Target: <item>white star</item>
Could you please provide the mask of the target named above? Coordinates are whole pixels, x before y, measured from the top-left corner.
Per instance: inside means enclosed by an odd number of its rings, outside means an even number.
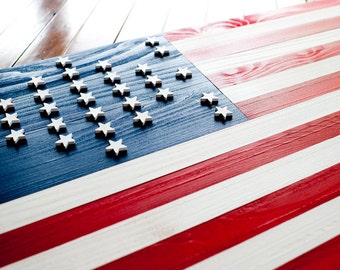
[[[33,78],[29,81],[28,82],[28,86],[32,88],[33,87],[38,88],[40,86],[44,86],[45,84],[44,79],[43,81],[42,76],[37,76],[39,77],[31,77]]]
[[[218,103],[218,99],[214,94],[213,92],[209,93],[203,93],[203,94],[200,100],[201,100],[201,104],[204,105],[209,105],[209,106],[213,104],[217,104]]]
[[[170,91],[169,88],[165,88],[165,89],[158,88],[158,93],[156,95],[156,99],[159,100],[163,100],[167,101],[169,98],[169,100],[173,99],[173,92]]]
[[[65,67],[73,65],[72,64],[72,63],[68,56],[64,57],[59,57],[56,61],[56,66],[59,67],[65,68]]]
[[[151,69],[148,65],[147,63],[145,64],[138,64],[136,70],[135,68],[136,75],[141,75],[143,76],[148,75],[152,73]]]
[[[50,94],[48,89],[46,90],[40,90],[38,89],[36,94],[34,94],[34,98],[37,99],[38,99],[43,102],[44,101],[52,98],[52,95]]]
[[[109,60],[103,60],[105,61],[98,60],[98,63],[96,65],[96,70],[99,71],[104,71],[111,70],[112,66],[108,61]]]
[[[14,109],[14,104],[12,102],[12,98],[7,98],[9,99],[0,99],[0,109],[4,112],[5,112],[10,109]]]
[[[215,118],[219,119],[219,118],[225,121],[226,120],[231,118],[232,116],[232,112],[227,109],[227,107],[220,107],[216,106],[215,111]]]
[[[73,80],[71,85],[70,86],[70,90],[72,91],[76,90],[78,93],[83,92],[87,90],[87,85],[85,84],[83,79],[79,80]]]
[[[102,107],[92,108],[91,106],[89,109],[89,112],[86,113],[86,117],[89,118],[93,118],[94,120],[98,120],[97,119],[105,116],[104,112],[102,111]]]
[[[47,126],[49,130],[52,130],[53,129],[57,132],[62,131],[60,130],[66,129],[66,125],[63,121],[63,118],[61,117],[58,119],[53,119],[53,118],[51,119],[52,123],[48,124]]]
[[[66,68],[64,72],[62,74],[63,78],[66,79],[70,79],[77,78],[79,76],[79,72],[76,69],[76,67],[72,68]]]
[[[95,129],[95,133],[99,135],[99,134],[103,134],[106,138],[109,135],[113,135],[115,131],[110,125],[111,125],[111,122],[107,122],[106,124],[100,123],[98,123],[98,125],[99,127]]]
[[[151,124],[152,122],[152,117],[150,116],[148,111],[146,111],[142,113],[140,112],[136,112],[136,117],[133,118],[133,121],[135,125],[139,125],[141,124],[143,126],[147,124]]]
[[[95,102],[95,98],[96,97],[92,96],[92,92],[88,92],[90,93],[80,93],[80,97],[77,100],[78,103],[85,103],[85,105],[88,105],[89,103],[93,103]]]
[[[192,76],[192,72],[186,67],[184,68],[178,68],[177,72],[176,73],[176,78],[179,79],[186,80],[187,78],[191,78]]]
[[[138,101],[136,96],[132,98],[126,97],[125,98],[126,101],[122,103],[123,109],[131,109],[129,110],[139,109],[141,107],[141,103]]]
[[[17,130],[19,131],[13,130],[11,128],[11,134],[6,136],[6,140],[9,141],[14,141],[15,145],[16,144],[21,140],[26,140],[26,136],[24,134],[24,129]]]
[[[10,128],[13,124],[20,124],[20,120],[17,117],[17,113],[11,113],[13,114],[5,113],[5,117],[1,119],[1,123],[3,124],[7,124]]]
[[[54,113],[57,113],[58,111],[58,109],[56,105],[56,102],[52,102],[54,103],[43,103],[43,107],[42,107],[39,109],[40,113],[46,113],[48,117],[49,116]]]
[[[145,81],[145,86],[148,87],[153,87],[153,88],[157,86],[161,86],[162,84],[162,80],[158,78],[158,76],[157,75],[153,76],[147,75],[147,79]]]
[[[146,47],[147,46],[151,46],[152,47],[158,45],[159,45],[159,40],[158,42],[157,38],[153,37],[148,37],[145,42]]]
[[[73,136],[71,132],[70,134],[66,135],[59,135],[59,141],[58,139],[55,143],[57,147],[59,147],[63,146],[65,150],[70,146],[71,146],[75,145],[75,141],[72,136]]]
[[[121,79],[119,75],[118,76],[117,72],[106,72],[106,75],[104,77],[104,82],[107,83],[114,83],[118,82],[119,83]]]
[[[114,95],[124,96],[125,95],[129,95],[130,91],[130,88],[126,86],[126,83],[122,83],[124,84],[115,84],[115,88],[112,89]]]
[[[169,51],[166,46],[158,46],[154,52],[154,55],[157,56],[162,57],[167,56],[169,55]]]
[[[122,143],[122,139],[117,140],[119,141],[115,141],[109,140],[109,146],[106,147],[106,151],[108,154],[113,152],[115,155],[116,156],[120,156],[118,155],[122,152],[126,152],[127,150],[127,146],[123,144]]]

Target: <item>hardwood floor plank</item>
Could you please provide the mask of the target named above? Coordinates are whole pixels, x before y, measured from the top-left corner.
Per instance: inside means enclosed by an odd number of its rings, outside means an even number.
[[[206,18],[206,23],[208,23],[220,21],[224,21],[231,18],[237,18],[242,16],[243,14],[243,10],[242,3],[240,2],[236,2],[232,0],[210,0],[208,3],[208,8]]]

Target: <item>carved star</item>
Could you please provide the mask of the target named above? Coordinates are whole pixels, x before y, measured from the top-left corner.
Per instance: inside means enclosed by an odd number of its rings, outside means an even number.
[[[79,80],[73,80],[71,86],[70,84],[70,89],[71,91],[75,91],[75,89],[78,93],[82,92],[85,92],[87,89],[87,85],[85,84],[83,79]]]
[[[48,100],[52,98],[52,95],[50,94],[48,89],[46,90],[40,90],[38,89],[36,94],[34,94],[34,98],[37,99],[38,99],[43,102],[43,101]]]
[[[162,84],[162,80],[158,78],[158,76],[157,75],[153,76],[147,75],[147,79],[145,81],[145,86],[147,87],[151,87],[155,88],[157,86],[161,86]]]
[[[154,52],[154,55],[157,56],[162,57],[167,56],[169,55],[169,51],[167,47],[165,46],[158,46]]]
[[[71,132],[70,134],[66,135],[59,135],[59,141],[58,139],[55,143],[57,147],[59,147],[63,146],[63,147],[65,150],[71,146],[74,146],[75,144],[75,139],[74,141],[73,136]]]
[[[86,117],[89,118],[93,118],[94,120],[98,120],[97,119],[105,116],[105,114],[102,110],[102,107],[92,108],[91,106],[89,109],[89,112],[86,113]]]
[[[114,128],[111,127],[111,122],[108,122],[104,124],[102,123],[98,123],[98,125],[99,127],[95,129],[95,132],[97,135],[102,134],[106,137],[109,135],[113,135],[115,131]]]
[[[31,77],[33,78],[29,81],[28,82],[28,86],[31,88],[36,88],[36,89],[41,86],[44,86],[45,84],[44,79],[43,81],[42,76],[37,76],[39,77]]]
[[[52,102],[54,103],[43,103],[43,107],[42,107],[39,109],[40,113],[46,113],[47,116],[51,116],[50,115],[58,112],[58,109],[56,105],[56,102]]]
[[[132,98],[126,97],[125,98],[126,101],[122,103],[123,109],[128,109],[132,110],[139,109],[141,107],[141,103],[138,101],[136,96]]]
[[[216,104],[218,103],[218,99],[214,94],[213,92],[209,93],[203,93],[203,94],[200,100],[201,100],[201,104],[203,105],[207,105],[212,106],[210,105]]]
[[[121,79],[119,75],[118,76],[117,72],[106,72],[106,75],[104,77],[104,82],[107,83],[119,83]]]
[[[88,92],[90,93],[80,93],[80,97],[77,100],[78,103],[85,103],[85,105],[88,105],[89,103],[93,103],[95,102],[95,98],[92,94],[92,92]]]
[[[99,71],[104,71],[111,70],[112,66],[108,61],[109,60],[103,60],[105,61],[98,60],[98,63],[96,65],[96,70]]]
[[[66,125],[63,121],[63,118],[61,117],[57,119],[51,119],[52,123],[48,124],[47,127],[49,130],[53,130],[57,132],[61,131],[65,129],[66,129]]]
[[[176,78],[179,79],[185,80],[189,78],[192,78],[192,72],[186,67],[184,68],[178,68],[177,72],[176,73]]]
[[[63,78],[66,79],[72,79],[77,78],[79,77],[79,73],[76,69],[76,67],[72,68],[65,68],[65,70],[62,74]]]
[[[12,102],[12,98],[7,98],[9,99],[0,99],[0,110],[4,112],[8,111],[9,110],[14,109],[14,104]]]
[[[122,139],[117,140],[119,141],[115,141],[109,140],[109,146],[106,147],[106,151],[108,154],[113,153],[114,153],[115,156],[119,156],[121,154],[125,153],[127,150],[127,146],[122,143]]]
[[[115,84],[115,88],[112,89],[114,95],[122,96],[127,95],[129,95],[130,91],[130,88],[126,86],[126,83],[122,83],[124,84]]]
[[[147,63],[145,64],[138,64],[136,70],[135,68],[136,75],[143,75],[141,76],[150,75],[152,73],[151,69],[148,65]]]
[[[11,129],[11,134],[6,136],[6,139],[9,143],[9,141],[13,141],[16,145],[17,144],[22,140],[26,140],[26,136],[24,134],[24,129],[16,130],[18,131]]]
[[[1,119],[1,123],[4,124],[8,125],[8,127],[12,127],[10,126],[15,125],[20,124],[20,120],[17,117],[17,113],[11,113],[13,114],[5,113],[5,117]]]
[[[136,125],[140,125],[145,126],[147,124],[151,124],[152,122],[152,117],[150,116],[148,111],[146,111],[142,113],[140,112],[136,112],[136,117],[133,118],[133,123]]]
[[[64,68],[72,65],[72,63],[68,56],[64,57],[59,57],[56,61],[56,65],[57,67],[61,67]]]
[[[158,88],[158,93],[156,95],[156,99],[159,100],[163,100],[165,101],[173,99],[173,92],[170,91],[169,88],[165,88],[165,89]]]
[[[220,107],[216,106],[215,111],[215,118],[218,119],[223,119],[221,120],[226,121],[227,119],[231,119],[232,117],[232,112],[228,110],[226,106],[224,107]]]
[[[145,42],[146,47],[147,46],[151,46],[151,47],[159,45],[159,40],[158,42],[157,38],[153,37],[148,37]]]

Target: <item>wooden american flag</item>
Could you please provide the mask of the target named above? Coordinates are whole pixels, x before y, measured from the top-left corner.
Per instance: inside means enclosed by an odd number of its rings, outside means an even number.
[[[189,267],[195,269],[270,269],[274,268],[339,269],[340,195],[340,1],[324,1],[208,25],[198,29],[190,28],[155,36],[160,45],[148,46],[144,37],[67,56],[83,81],[93,97],[87,105],[80,91],[71,91],[72,79],[63,77],[66,67],[56,67],[56,58],[0,71],[0,91],[2,120],[0,150],[0,265],[6,269],[180,269]],[[136,109],[124,110],[123,103],[136,96],[141,104],[137,111],[152,115],[152,125],[133,125]],[[106,70],[96,70],[99,61],[108,60],[119,79],[111,83],[104,80]],[[105,153],[110,141],[120,141],[127,147],[126,155],[110,156]],[[99,123],[108,123],[115,129],[114,137],[96,136]],[[46,90],[48,104],[54,103],[59,112],[50,115],[42,110],[44,101],[40,94]],[[71,133],[75,144],[73,148],[56,147],[56,141]],[[215,117],[216,107],[227,107],[233,117],[224,121]],[[85,118],[90,109],[101,107],[104,116],[102,120]],[[214,93],[219,104],[201,104],[202,93]],[[52,132],[46,127],[62,116],[65,126],[62,130]],[[166,100],[157,98],[158,88],[169,88],[174,97]],[[131,93],[121,96],[111,90],[125,82]],[[27,87],[31,79],[41,76],[46,86]],[[193,74],[187,78],[175,76],[179,68],[187,68]],[[157,75],[163,84],[149,87],[148,78]],[[166,46],[170,55],[159,56],[155,53],[157,46]],[[141,74],[136,67],[147,63],[152,74]],[[22,136],[16,145],[10,132],[22,130]]]

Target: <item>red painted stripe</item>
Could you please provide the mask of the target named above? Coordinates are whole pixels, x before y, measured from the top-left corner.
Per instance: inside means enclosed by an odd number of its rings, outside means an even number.
[[[340,248],[340,235],[328,241],[306,253],[287,263],[276,269],[280,270],[293,269],[308,270],[312,269],[316,270],[335,269],[340,269],[340,258],[339,254]]]
[[[340,89],[340,72],[336,72],[319,78],[282,89],[272,92],[253,98],[237,103],[236,104],[239,109],[249,118],[251,119],[276,111],[313,98]]]
[[[224,71],[213,74],[209,74],[208,77],[219,89],[244,82],[264,76],[283,71],[291,68],[300,66],[335,56],[340,55],[340,41],[334,42],[311,48],[302,51],[296,52],[267,60],[246,65],[235,68],[223,70]]]
[[[305,124],[234,150],[213,158],[148,182],[87,204],[33,223],[0,235],[0,246],[1,266],[11,263],[59,245],[136,215],[225,180],[253,169],[338,135],[340,131],[340,111]],[[239,162],[246,159],[248,162]]]
[[[170,42],[172,42],[192,37],[199,35],[205,32],[213,31],[217,29],[220,30],[228,30],[234,28],[265,21],[268,21],[302,13],[309,12],[320,9],[338,5],[340,1],[334,0],[328,1],[316,1],[305,4],[297,5],[292,7],[288,7],[275,10],[271,12],[262,13],[245,16],[242,18],[234,18],[229,20],[210,23],[200,28],[185,28],[169,32],[163,34]]]
[[[103,266],[99,269],[182,269],[205,259],[229,248],[258,234],[294,217],[340,195],[340,190],[338,178],[340,173],[340,163],[327,169],[287,187],[259,199],[209,221],[169,238]]]

